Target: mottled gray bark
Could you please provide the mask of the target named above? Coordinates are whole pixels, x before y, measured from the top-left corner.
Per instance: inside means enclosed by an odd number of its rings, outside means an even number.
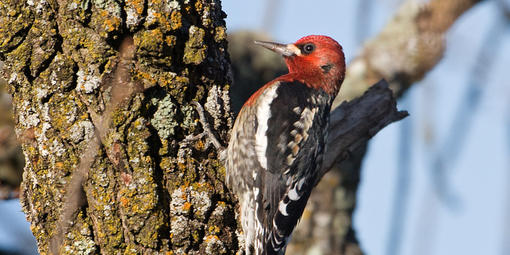
[[[234,253],[238,248],[233,199],[223,184],[223,168],[217,158],[216,152],[202,135],[197,113],[189,102],[196,101],[203,103],[219,136],[225,141],[231,122],[228,95],[230,81],[227,74],[228,62],[224,16],[219,1],[35,1],[3,1],[1,8],[0,56],[6,63],[4,75],[9,84],[13,99],[17,133],[23,143],[26,162],[22,192],[22,203],[42,253],[87,254],[101,254],[171,252],[175,254]]]

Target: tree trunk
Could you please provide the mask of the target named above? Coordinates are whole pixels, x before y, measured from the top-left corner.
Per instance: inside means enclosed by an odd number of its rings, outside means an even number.
[[[1,31],[0,56],[6,63],[4,75],[9,82],[14,105],[17,135],[21,139],[26,159],[21,201],[42,254],[126,254],[167,252],[171,254],[234,254],[238,249],[233,199],[223,183],[224,170],[217,158],[216,151],[202,134],[197,112],[189,102],[198,101],[203,105],[223,142],[232,123],[228,97],[229,78],[224,17],[219,1],[194,0],[190,1],[12,1],[1,3]]]

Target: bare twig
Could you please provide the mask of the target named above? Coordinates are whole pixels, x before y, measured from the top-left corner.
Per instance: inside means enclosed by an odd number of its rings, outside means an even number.
[[[205,112],[202,106],[198,102],[194,101],[193,100],[192,104],[195,105],[197,112],[198,112],[200,121],[204,130],[204,132],[211,141],[211,142],[215,147],[218,151],[219,155],[220,154],[225,150],[225,147],[221,144],[212,131],[208,122],[205,115]]]

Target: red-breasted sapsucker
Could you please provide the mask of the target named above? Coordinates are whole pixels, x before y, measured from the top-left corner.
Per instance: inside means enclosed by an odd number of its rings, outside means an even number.
[[[292,44],[283,44],[256,41],[255,43],[278,53],[284,57],[289,73],[279,77],[263,86],[247,100],[236,119],[227,150],[226,166],[227,176],[227,183],[237,196],[240,204],[240,220],[242,225],[246,254],[284,254],[286,245],[293,230],[302,214],[315,183],[318,171],[321,167],[329,119],[331,104],[339,90],[345,76],[345,62],[342,47],[334,40],[328,36],[311,35],[302,38]]]

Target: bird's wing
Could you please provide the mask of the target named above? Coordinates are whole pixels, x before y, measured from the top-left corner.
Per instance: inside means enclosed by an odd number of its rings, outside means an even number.
[[[265,215],[265,225],[274,227],[265,231],[267,244],[276,249],[284,247],[288,238],[298,221],[303,211],[313,186],[312,180],[315,179],[315,173],[321,162],[319,156],[322,152],[324,144],[324,132],[326,128],[329,114],[328,96],[324,91],[311,88],[298,81],[277,81],[275,85],[269,87],[265,98],[271,103],[267,104],[259,104],[262,109],[258,114],[257,133],[255,141],[257,157],[265,170],[263,195],[264,207],[259,215]]]

